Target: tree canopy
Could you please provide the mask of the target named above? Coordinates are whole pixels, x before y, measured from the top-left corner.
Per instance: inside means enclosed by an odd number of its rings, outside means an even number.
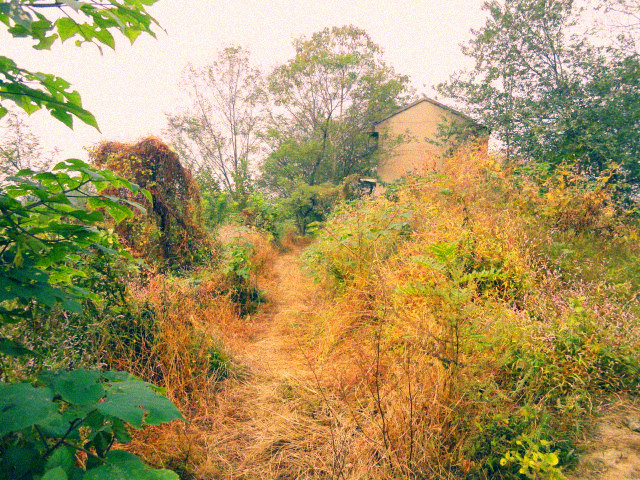
[[[0,132],[2,132],[0,143],[0,182],[7,176],[12,175],[24,168],[31,168],[38,169],[51,161],[48,154],[43,149],[38,138],[31,132],[23,116],[11,111],[0,120]]]
[[[365,31],[353,26],[325,28],[308,38],[303,36],[294,41],[295,55],[291,60],[275,68],[267,79],[267,87],[273,106],[267,138],[271,151],[263,166],[263,183],[273,190],[283,193],[290,190],[296,179],[301,179],[309,185],[316,185],[327,181],[336,182],[351,174],[369,172],[373,166],[370,147],[364,134],[377,121],[409,101],[411,94],[408,77],[398,74],[383,61],[382,52]]]
[[[638,126],[640,122],[640,59],[635,51],[591,44],[587,35],[576,33],[578,24],[585,21],[572,0],[493,0],[484,3],[489,15],[484,26],[473,32],[474,38],[463,47],[463,52],[475,60],[475,68],[471,71],[458,72],[446,83],[439,86],[441,92],[465,105],[474,116],[491,128],[506,147],[507,157],[544,162],[552,166],[564,162],[576,163],[584,170],[596,174],[610,168],[618,169],[624,180],[635,191],[640,183],[640,169],[637,160],[640,149]],[[621,0],[619,5],[630,5],[627,1]]]
[[[230,192],[236,201],[242,204],[246,201],[250,180],[250,167],[255,165],[261,144],[258,133],[262,123],[265,103],[261,90],[262,76],[259,69],[251,65],[249,52],[242,47],[230,46],[220,51],[217,59],[207,66],[199,69],[190,64],[185,71],[184,84],[188,91],[191,103],[186,112],[168,116],[168,131],[173,147],[194,171],[202,183],[211,189],[222,188]]]

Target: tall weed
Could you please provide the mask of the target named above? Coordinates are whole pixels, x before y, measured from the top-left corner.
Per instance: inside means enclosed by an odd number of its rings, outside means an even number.
[[[629,278],[637,268],[637,225],[611,202],[605,180],[596,180],[593,187],[574,180],[550,179],[542,186],[504,170],[496,160],[477,152],[455,156],[444,175],[408,179],[390,198],[380,197],[346,206],[331,216],[318,240],[307,252],[307,261],[318,278],[333,288],[338,304],[325,319],[318,341],[328,370],[332,372],[339,407],[354,424],[357,439],[346,463],[374,478],[420,477],[485,478],[563,478],[562,471],[575,461],[575,442],[597,404],[611,393],[630,394],[639,384],[637,279]],[[582,266],[565,259],[569,248],[577,249]]]

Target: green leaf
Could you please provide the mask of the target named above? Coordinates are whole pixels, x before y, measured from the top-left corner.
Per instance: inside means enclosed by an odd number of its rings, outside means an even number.
[[[0,337],[0,354],[12,356],[35,356],[36,353],[20,344],[12,340],[5,338]]]
[[[105,457],[106,464],[89,470],[84,475],[83,480],[130,480],[134,479],[139,480],[179,480],[179,476],[175,473],[166,469],[158,470],[153,469],[144,464],[141,459],[131,453],[119,450],[111,450]]]
[[[545,455],[545,457],[546,463],[551,466],[555,466],[559,464],[559,459],[555,452],[550,452]]]
[[[55,393],[60,394],[63,400],[69,403],[77,405],[87,405],[97,403],[104,397],[105,393],[104,387],[99,382],[100,372],[89,370],[75,370],[67,372],[53,371],[41,375],[40,380],[51,388]]]
[[[106,29],[97,29],[94,31],[94,35],[97,40],[115,50],[115,41],[113,35]]]
[[[70,38],[79,32],[79,28],[76,22],[70,18],[66,17],[62,17],[56,21],[56,26],[62,42]]]
[[[0,478],[7,479],[12,479],[32,478],[33,472],[41,469],[43,463],[41,454],[36,450],[29,446],[19,446],[10,444],[3,450],[3,454],[0,457]]]
[[[58,466],[52,469],[46,471],[44,475],[41,478],[41,480],[68,480],[68,476],[63,468]]]
[[[112,427],[114,435],[117,441],[121,443],[127,443],[131,441],[132,437],[127,428],[124,422],[118,419],[114,419]]]
[[[105,386],[107,393],[107,400],[97,405],[97,409],[100,413],[120,419],[130,424],[136,428],[141,428],[144,424],[155,425],[183,418],[179,410],[165,397],[156,393],[153,385],[139,380],[126,380]]]
[[[57,33],[46,37],[43,37],[33,48],[37,50],[50,50],[52,45],[58,37]]]
[[[56,438],[60,438],[67,435],[67,438],[78,438],[78,433],[76,428],[69,432],[70,427],[72,423],[77,423],[79,419],[84,418],[87,414],[86,409],[76,408],[72,406],[66,410],[61,414],[58,410],[49,413],[47,417],[39,422],[38,425],[44,434],[50,437]]]
[[[19,431],[34,425],[45,419],[50,413],[57,410],[57,406],[53,401],[53,392],[48,388],[35,388],[29,384],[23,383],[15,384],[0,384],[0,437],[10,432]]]
[[[125,35],[129,40],[132,45],[138,37],[142,32],[141,30],[135,28],[131,28],[127,27],[123,31]]]
[[[32,18],[30,14],[21,7],[20,2],[10,1],[8,7],[8,13],[11,19],[17,24],[21,26],[27,30],[27,31],[31,31]]]
[[[120,382],[128,380],[132,380],[141,381],[138,377],[128,372],[124,371],[107,371],[102,374],[104,379],[110,382]]]
[[[78,0],[59,0],[59,2],[69,6],[70,7],[76,12],[80,11],[81,7],[83,6],[83,2],[82,2]]]

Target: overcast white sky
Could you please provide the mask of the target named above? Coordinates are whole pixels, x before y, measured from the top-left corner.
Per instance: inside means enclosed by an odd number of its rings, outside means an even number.
[[[381,2],[362,0],[161,0],[149,10],[167,32],[158,31],[158,39],[142,35],[131,47],[124,38],[119,39],[116,51],[105,49],[102,56],[91,44],[78,49],[71,43],[56,46],[52,51],[38,52],[32,49],[28,40],[12,39],[3,29],[0,33],[0,54],[12,58],[21,66],[32,70],[53,73],[70,81],[81,94],[84,106],[96,115],[102,134],[77,121],[73,132],[43,112],[36,113],[30,118],[34,131],[48,148],[58,146],[65,157],[87,158],[83,148],[104,140],[133,141],[149,133],[160,136],[165,124],[165,113],[174,112],[186,101],[186,93],[181,91],[179,82],[182,70],[188,62],[203,65],[215,58],[220,49],[231,44],[241,45],[249,49],[256,64],[267,70],[293,57],[292,39],[330,27],[351,24],[364,29],[385,52],[385,59],[399,73],[408,75],[419,94],[433,95],[432,86],[447,79],[453,72],[470,64],[460,52],[459,44],[471,38],[470,29],[483,25],[486,12],[481,11],[482,0],[388,0]]]

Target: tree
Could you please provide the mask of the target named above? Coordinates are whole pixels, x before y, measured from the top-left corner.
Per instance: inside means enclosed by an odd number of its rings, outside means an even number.
[[[3,478],[120,478],[177,479],[177,475],[170,471],[149,469],[139,458],[125,451],[111,449],[115,442],[131,441],[127,425],[137,428],[182,418],[180,412],[153,386],[125,372],[100,372],[96,370],[38,371],[26,378],[7,382],[8,373],[3,370],[5,357],[35,356],[33,352],[12,338],[10,325],[26,321],[35,309],[42,309],[53,315],[55,307],[69,313],[81,311],[82,301],[96,296],[75,284],[77,280],[93,272],[84,270],[83,259],[102,253],[109,256],[124,255],[109,232],[99,226],[107,214],[117,221],[133,214],[130,209],[113,198],[96,192],[109,187],[139,191],[136,186],[108,171],[100,171],[81,161],[72,159],[61,162],[50,171],[37,173],[29,169],[17,171],[10,182],[0,187],[0,383],[0,468]],[[91,1],[63,0],[54,1],[0,1],[0,19],[14,37],[31,37],[37,42],[35,48],[49,48],[55,40],[79,37],[79,41],[113,46],[112,29],[123,33],[133,41],[142,30],[148,32],[153,19],[144,8],[156,0]],[[8,114],[7,104],[14,103],[28,113],[46,107],[55,118],[70,126],[74,117],[97,127],[94,116],[82,108],[79,95],[63,80],[52,75],[28,72],[6,57],[0,57],[0,118]],[[54,8],[62,15],[53,21],[44,16]],[[81,466],[76,459],[79,452],[84,456]]]
[[[598,27],[608,32],[620,37],[622,45],[633,52],[638,53],[638,43],[640,39],[640,0],[609,0],[597,3],[597,9],[605,13],[605,18]]]
[[[7,176],[12,175],[24,168],[31,168],[38,169],[45,168],[52,163],[51,153],[45,153],[41,147],[39,139],[32,133],[23,116],[15,112],[9,112],[0,122],[0,129],[3,133],[0,142],[0,177],[0,182]]]
[[[290,61],[274,69],[268,78],[268,89],[273,106],[267,137],[271,152],[263,166],[262,181],[269,189],[282,192],[291,191],[298,178],[310,185],[316,185],[329,181],[336,183],[350,174],[370,172],[373,167],[371,147],[365,134],[375,122],[405,104],[411,96],[408,86],[408,77],[396,74],[382,59],[382,51],[363,30],[350,26],[325,28],[308,38],[300,37],[294,41],[296,54]]]
[[[186,113],[168,116],[168,132],[173,146],[200,178],[210,189],[220,187],[232,194],[234,200],[244,206],[250,189],[251,171],[255,156],[259,153],[261,145],[258,133],[263,117],[263,96],[261,92],[262,77],[260,71],[251,65],[249,52],[239,46],[231,46],[220,51],[217,59],[211,65],[198,69],[191,65],[186,68],[184,84],[191,97],[191,107]]]
[[[207,235],[202,228],[202,208],[199,190],[190,171],[182,166],[176,153],[156,137],[148,137],[132,144],[124,144],[116,142],[103,142],[89,152],[93,164],[110,170],[128,179],[149,193],[150,201],[141,192],[131,192],[124,189],[109,189],[102,192],[121,198],[125,198],[145,207],[147,215],[121,221],[115,228],[122,242],[149,264],[177,268],[187,268],[204,259],[210,260],[210,243]]]
[[[596,175],[616,165],[621,166],[625,179],[637,188],[640,175],[637,159],[640,149],[637,128],[640,117],[638,56],[617,49],[592,46],[586,37],[573,34],[581,11],[575,8],[572,0],[491,0],[483,6],[490,13],[485,26],[473,32],[475,37],[463,47],[463,52],[474,59],[476,63],[474,71],[456,73],[450,81],[438,87],[441,92],[467,106],[470,113],[492,129],[505,146],[508,160],[515,157],[528,161],[545,162],[553,166],[563,162],[571,162]]]

